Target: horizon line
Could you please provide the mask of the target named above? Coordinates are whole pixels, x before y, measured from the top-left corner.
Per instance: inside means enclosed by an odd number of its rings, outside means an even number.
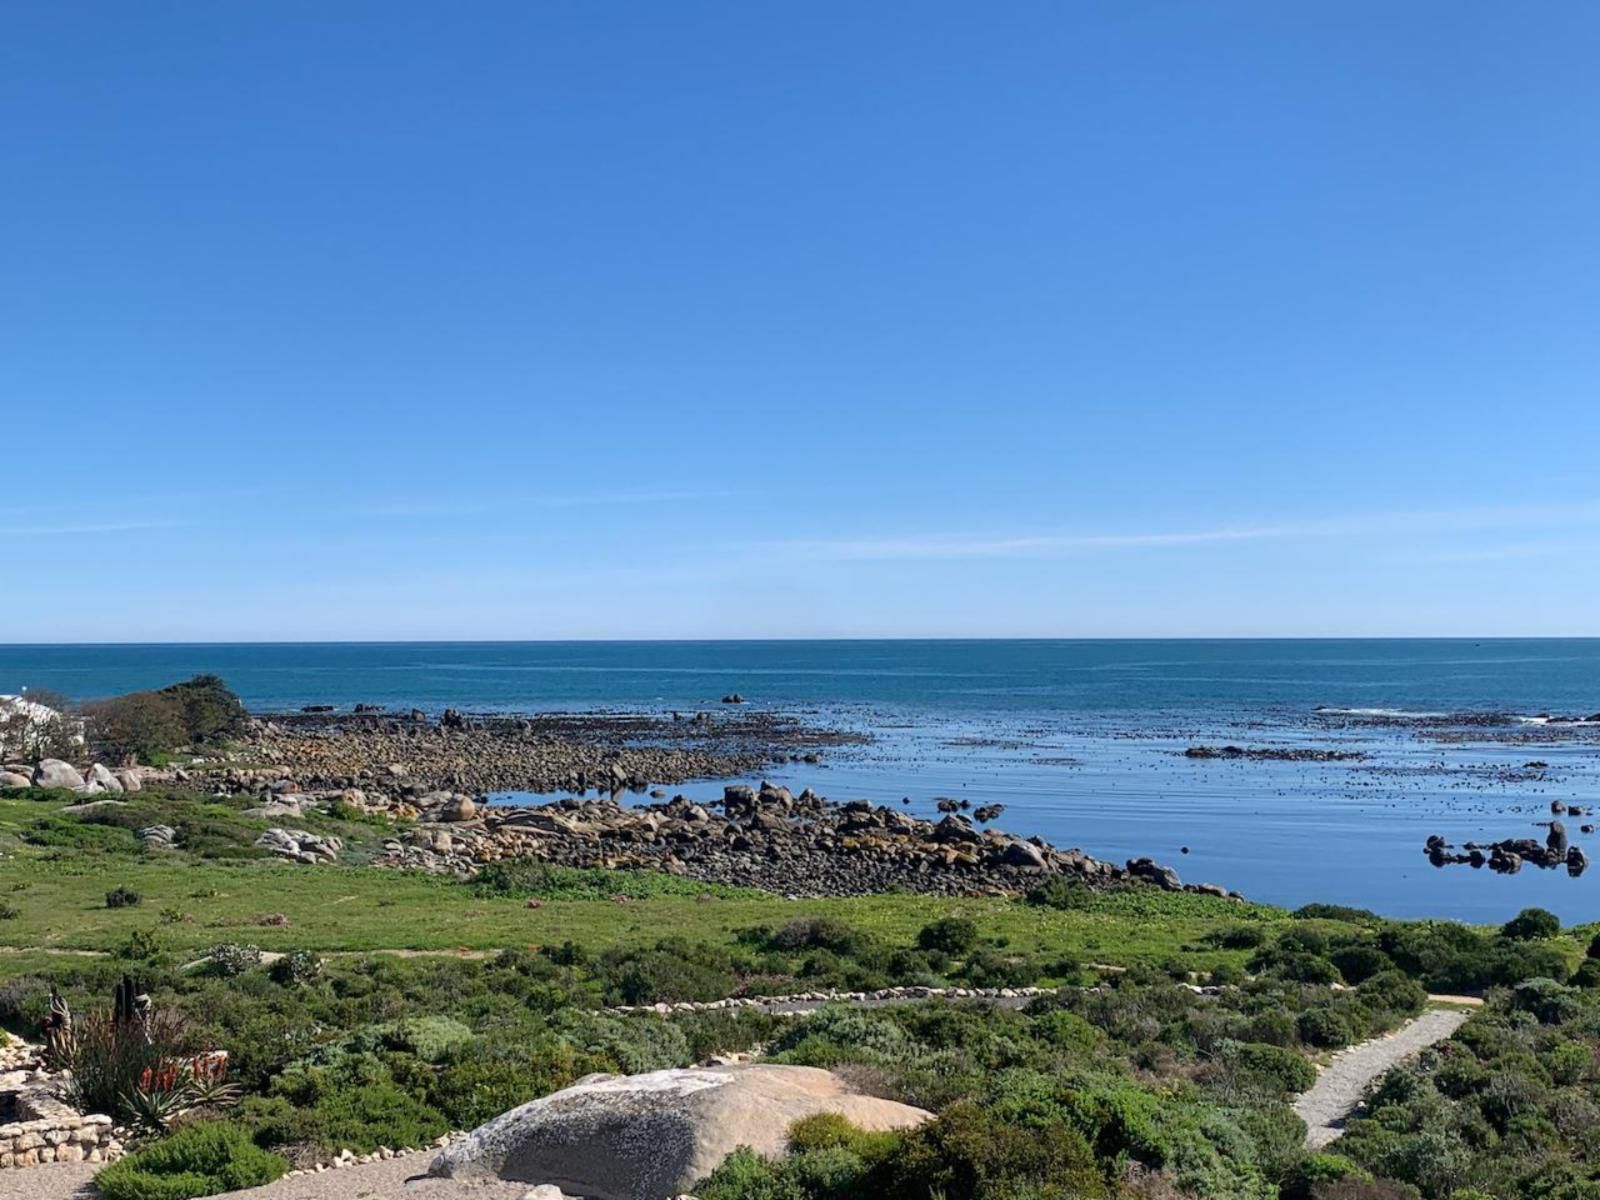
[[[924,635],[902,636],[860,635],[822,636],[801,635],[754,637],[625,637],[325,639],[167,640],[0,642],[0,650],[186,647],[213,648],[278,646],[285,647],[475,645],[615,645],[885,642],[910,643],[1053,642],[1107,643],[1124,642],[1359,642],[1405,641],[1416,642],[1532,642],[1600,641],[1600,634],[1498,634],[1458,635],[1376,634],[1262,635]]]

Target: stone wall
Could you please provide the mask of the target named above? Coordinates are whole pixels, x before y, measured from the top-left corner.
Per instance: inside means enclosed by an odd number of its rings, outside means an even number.
[[[108,1115],[81,1115],[57,1097],[55,1090],[59,1080],[44,1068],[38,1047],[14,1040],[0,1046],[0,1122],[0,1170],[58,1162],[107,1162],[121,1154],[123,1147]]]
[[[0,1169],[11,1169],[56,1162],[109,1161],[120,1153],[121,1147],[113,1131],[111,1117],[103,1115],[81,1115],[43,1089],[15,1093],[16,1112],[22,1119],[0,1126]]]

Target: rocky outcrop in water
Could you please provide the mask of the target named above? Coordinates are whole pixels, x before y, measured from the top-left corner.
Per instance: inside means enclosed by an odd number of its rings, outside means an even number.
[[[1253,747],[1242,747],[1234,745],[1215,746],[1197,745],[1184,750],[1185,758],[1260,761],[1314,762],[1362,761],[1368,757],[1365,752],[1307,748]]]
[[[1490,843],[1467,842],[1458,850],[1435,833],[1426,840],[1424,852],[1433,866],[1467,865],[1479,870],[1484,867],[1501,874],[1517,874],[1524,864],[1547,870],[1565,867],[1570,877],[1577,878],[1583,874],[1588,864],[1587,856],[1581,848],[1570,843],[1563,822],[1551,821],[1546,839],[1542,842],[1532,838],[1506,839]]]
[[[1119,867],[1074,849],[1060,850],[1037,838],[1023,839],[992,829],[978,830],[964,815],[947,814],[936,822],[921,820],[894,808],[857,801],[836,805],[808,790],[797,795],[765,783],[760,789],[730,784],[720,804],[700,805],[679,796],[666,803],[629,809],[609,799],[521,807],[495,806],[479,809],[471,821],[446,820],[450,796],[423,810],[419,827],[387,843],[377,865],[470,876],[489,863],[525,859],[565,866],[660,870],[708,882],[761,888],[788,895],[861,895],[897,889],[940,894],[1021,892],[1052,876],[1065,876],[1096,887],[1138,881],[1165,889],[1228,895],[1216,884],[1184,885],[1174,870],[1141,858]]]

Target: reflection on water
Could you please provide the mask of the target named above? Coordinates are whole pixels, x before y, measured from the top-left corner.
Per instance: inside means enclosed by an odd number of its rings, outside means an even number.
[[[1584,808],[1600,804],[1600,755],[1588,731],[1528,745],[1490,740],[1483,730],[1342,722],[1311,712],[1250,713],[1208,723],[1178,714],[1141,720],[1068,718],[1046,715],[940,719],[927,714],[873,713],[858,707],[819,715],[875,733],[873,744],[829,751],[822,765],[775,764],[766,777],[797,791],[809,786],[833,800],[868,799],[936,820],[938,796],[1006,806],[995,826],[1117,861],[1146,854],[1175,866],[1186,880],[1218,882],[1260,900],[1294,906],[1314,900],[1368,907],[1394,916],[1445,916],[1474,921],[1502,921],[1530,903],[1550,908],[1568,922],[1600,918],[1593,879],[1527,870],[1515,876],[1430,868],[1422,846],[1436,832],[1452,843],[1542,836],[1553,799]],[[1303,761],[1185,757],[1192,745],[1333,749],[1366,755],[1359,760]],[[697,781],[666,790],[702,801],[720,798],[723,781]],[[1566,819],[1573,842],[1596,852],[1580,829],[1586,818]],[[650,803],[649,796],[622,794],[624,802]]]

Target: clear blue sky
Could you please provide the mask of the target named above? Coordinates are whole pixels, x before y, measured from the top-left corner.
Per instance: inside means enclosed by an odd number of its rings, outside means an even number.
[[[1600,634],[1600,6],[1585,2],[837,3],[32,3],[0,16],[0,641],[858,635]]]

